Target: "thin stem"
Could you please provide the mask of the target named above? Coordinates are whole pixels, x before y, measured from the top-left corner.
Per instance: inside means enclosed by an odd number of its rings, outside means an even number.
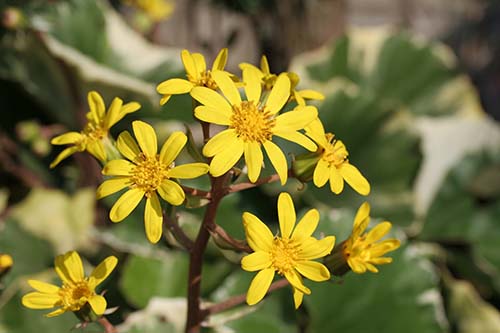
[[[164,215],[165,226],[172,234],[174,237],[186,250],[191,251],[194,245],[194,243],[186,234],[183,229],[179,226],[178,219],[178,215],[174,213],[174,216],[169,216],[164,212],[163,217]]]
[[[229,186],[228,191],[228,193],[232,193],[241,191],[259,186],[259,185],[271,183],[279,180],[280,179],[277,173],[273,175],[257,180],[255,183],[247,182],[236,184]]]
[[[209,192],[193,188],[187,186],[181,185],[182,188],[186,194],[188,194],[202,198],[206,199],[210,199],[211,197],[211,193]]]
[[[215,224],[214,228],[211,232],[227,243],[232,247],[235,249],[245,252],[250,253],[254,251],[248,246],[248,244],[244,241],[235,239],[231,236],[220,226],[216,224]]]
[[[218,313],[222,312],[228,309],[230,309],[245,302],[247,293],[231,297],[224,301],[220,303],[215,304],[205,309],[203,313],[205,317]],[[268,294],[278,289],[280,289],[288,285],[290,283],[285,279],[281,279],[271,284],[266,294]]]
[[[105,329],[105,333],[116,333],[118,332],[116,328],[108,320],[108,319],[103,316],[104,317],[99,318],[98,321],[103,327]]]

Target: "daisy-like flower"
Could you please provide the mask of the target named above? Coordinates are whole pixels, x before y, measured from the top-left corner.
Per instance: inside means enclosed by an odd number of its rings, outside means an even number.
[[[275,83],[277,79],[277,75],[270,72],[269,64],[265,55],[263,55],[260,64],[260,68],[248,63],[241,63],[239,66],[241,70],[248,69],[252,71],[260,78],[262,85],[265,90],[271,90]],[[305,99],[320,100],[324,100],[324,95],[319,92],[310,89],[300,90],[295,90],[300,80],[299,76],[293,72],[286,72],[291,82],[290,91],[290,100],[296,100],[299,105],[306,105]]]
[[[288,167],[286,157],[278,146],[272,142],[273,136],[278,136],[298,144],[311,151],[316,151],[316,145],[298,130],[302,129],[317,117],[317,109],[312,106],[304,106],[282,114],[278,114],[288,100],[290,92],[290,79],[285,75],[280,75],[267,98],[261,101],[262,89],[259,78],[251,71],[243,70],[243,77],[246,100],[242,100],[236,85],[225,72],[219,71],[212,72],[212,77],[224,96],[212,90],[204,87],[195,87],[191,92],[191,96],[202,104],[195,109],[195,115],[198,119],[210,123],[227,126],[227,128],[210,139],[203,149],[203,154],[208,157],[213,157],[210,166],[210,173],[217,178],[228,171],[239,161],[240,157],[244,155],[250,181],[255,182],[259,177],[263,161],[262,146],[280,178],[282,184],[286,184]]]
[[[259,302],[267,292],[276,272],[286,278],[293,288],[295,308],[298,308],[302,302],[303,295],[312,293],[303,283],[302,276],[317,282],[326,281],[331,277],[327,268],[322,264],[312,260],[323,257],[331,252],[335,241],[335,236],[328,236],[320,240],[312,237],[319,221],[319,212],[315,209],[308,210],[296,226],[296,215],[292,199],[288,193],[281,193],[278,199],[278,214],[280,229],[280,236],[274,236],[267,226],[256,216],[246,211],[243,215],[243,221],[248,244],[255,252],[243,257],[241,263],[243,269],[247,271],[259,271],[250,284],[246,300],[249,305],[253,305]]]
[[[111,221],[119,222],[126,218],[137,206],[144,196],[146,200],[144,216],[145,222],[145,229],[148,240],[152,243],[158,242],[162,234],[162,225],[163,219],[161,205],[157,194],[167,202],[176,206],[182,204],[185,199],[185,193],[175,179],[189,179],[198,177],[207,173],[210,167],[204,163],[193,163],[175,166],[174,161],[177,157],[187,142],[186,134],[178,131],[171,134],[164,144],[159,155],[157,151],[158,147],[156,134],[151,125],[141,121],[134,121],[132,124],[137,143],[127,131],[120,134],[117,141],[117,148],[126,159],[113,160],[106,164],[102,173],[114,177],[105,181],[97,188],[97,197],[102,198],[128,187],[127,191],[116,201],[109,214]]]
[[[48,309],[56,307],[59,308],[47,314],[46,317],[51,317],[56,316],[68,311],[74,312],[78,315],[86,317],[85,315],[86,305],[89,304],[91,309],[97,316],[101,316],[105,312],[107,304],[105,298],[95,293],[95,288],[108,277],[115,267],[118,261],[116,257],[110,256],[103,260],[93,271],[89,277],[85,277],[84,272],[83,265],[80,257],[76,251],[71,251],[63,255],[60,255],[55,258],[55,270],[62,281],[62,287],[36,280],[28,280],[28,284],[37,291],[24,295],[21,302],[25,307],[33,309]]]
[[[365,273],[367,270],[374,273],[379,272],[375,265],[387,264],[392,262],[392,258],[383,256],[388,252],[396,250],[400,245],[400,241],[396,239],[389,239],[378,242],[390,231],[392,226],[390,222],[385,221],[377,225],[367,233],[364,233],[370,221],[370,205],[365,202],[359,208],[356,215],[353,226],[353,230],[349,238],[343,243],[342,252],[344,257],[352,271],[359,274]]]
[[[223,48],[219,53],[213,63],[212,70],[207,70],[204,56],[199,53],[191,53],[187,50],[182,50],[181,54],[181,58],[185,68],[187,80],[178,78],[169,79],[161,83],[157,87],[157,92],[163,95],[160,101],[160,105],[165,105],[172,95],[189,93],[194,87],[200,86],[215,90],[217,89],[217,85],[212,76],[212,72],[218,70],[223,71],[227,61],[228,53],[227,48]]]
[[[127,5],[135,7],[142,11],[152,20],[156,22],[161,21],[170,16],[174,8],[174,4],[169,1],[163,0],[124,0]]]
[[[318,187],[322,187],[330,180],[330,190],[337,194],[341,193],[344,187],[344,180],[356,191],[362,195],[368,195],[370,191],[370,185],[366,179],[355,166],[349,163],[348,156],[348,152],[342,141],[336,140],[333,134],[329,133],[325,133],[321,120],[317,119],[309,124],[306,130],[306,134],[314,140],[318,144],[320,157],[314,170],[313,177],[313,183]]]
[[[124,105],[122,100],[115,97],[106,113],[104,101],[101,96],[95,91],[88,92],[88,102],[90,110],[86,115],[87,123],[82,132],[69,132],[56,137],[51,140],[51,144],[56,145],[72,145],[64,150],[54,159],[49,168],[53,168],[63,160],[75,153],[86,151],[103,163],[107,161],[106,145],[111,144],[108,135],[110,128],[128,114],[136,111],[140,108],[140,104],[136,102],[131,102]]]

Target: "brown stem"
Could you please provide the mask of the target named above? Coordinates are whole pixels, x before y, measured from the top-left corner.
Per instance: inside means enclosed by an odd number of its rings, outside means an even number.
[[[116,328],[109,322],[107,318],[103,317],[102,317],[98,319],[98,322],[102,325],[105,330],[105,333],[116,333],[118,332]]]
[[[245,302],[247,293],[231,297],[224,301],[220,303],[215,304],[204,309],[203,313],[205,317],[218,313],[222,312],[228,309],[232,308]],[[290,283],[285,279],[281,279],[271,284],[266,294],[268,294],[276,290],[285,287]]]
[[[201,283],[201,278],[203,258],[210,236],[210,230],[215,229],[215,222],[216,212],[220,202],[226,193],[224,187],[227,174],[216,178],[211,178],[212,183],[211,192],[211,200],[207,207],[198,235],[190,252],[190,257],[188,283],[188,309],[186,327],[186,333],[199,333],[203,316],[200,307]]]
[[[255,183],[247,182],[236,184],[229,186],[228,193],[238,192],[247,189],[256,187],[260,185],[265,184],[271,183],[279,180],[279,178],[278,174],[276,174],[257,180]]]
[[[174,216],[169,216],[164,212],[163,214],[165,226],[172,234],[176,240],[180,243],[182,247],[189,251],[193,248],[194,242],[188,237],[184,231],[179,225],[178,221],[178,217],[175,213]]]
[[[249,253],[253,252],[253,251],[248,245],[245,241],[235,239],[230,235],[220,226],[216,224],[215,224],[214,228],[211,232],[227,243],[232,247],[235,249]]]
[[[181,185],[182,188],[186,194],[188,194],[202,198],[206,199],[210,199],[211,197],[211,193],[209,192],[193,188],[187,186]]]

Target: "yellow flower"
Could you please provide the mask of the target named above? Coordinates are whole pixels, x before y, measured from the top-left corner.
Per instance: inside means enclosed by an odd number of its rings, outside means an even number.
[[[202,54],[198,53],[191,53],[187,50],[182,50],[181,56],[186,72],[187,80],[178,78],[169,79],[161,83],[157,86],[157,92],[163,95],[160,101],[160,105],[164,105],[169,100],[172,95],[189,93],[196,86],[206,87],[214,90],[217,89],[217,85],[212,77],[212,72],[218,70],[223,71],[227,61],[228,52],[227,48],[223,48],[219,53],[213,63],[212,70],[207,70],[205,60]]]
[[[248,176],[251,182],[255,182],[259,177],[263,161],[263,155],[261,147],[263,147],[280,178],[282,184],[286,183],[288,167],[286,158],[281,150],[272,140],[274,135],[299,144],[311,151],[316,150],[316,146],[309,138],[297,131],[304,127],[317,117],[316,107],[306,106],[278,115],[279,112],[288,101],[290,88],[290,81],[286,75],[280,75],[270,93],[261,101],[262,90],[260,79],[245,69],[243,75],[246,100],[242,100],[236,85],[227,74],[221,71],[212,72],[212,77],[224,96],[210,89],[203,87],[195,87],[191,92],[191,96],[202,104],[195,109],[195,117],[206,122],[229,127],[211,138],[203,148],[203,154],[208,157],[213,157],[210,166],[210,173],[217,178],[232,168],[244,153],[246,164],[248,168]]]
[[[275,83],[277,79],[277,75],[271,73],[267,59],[264,54],[261,59],[260,68],[248,63],[242,63],[238,66],[243,70],[248,69],[254,72],[260,79],[264,89],[267,90],[271,90]],[[299,105],[306,105],[305,99],[324,100],[324,95],[316,91],[308,89],[299,91],[295,89],[300,81],[299,77],[296,73],[292,72],[286,72],[291,82],[290,91],[290,100],[296,100]]]
[[[286,278],[293,288],[295,308],[298,308],[302,302],[303,294],[310,294],[311,290],[303,284],[302,276],[317,282],[326,281],[331,277],[327,268],[322,263],[311,261],[329,254],[334,246],[335,236],[330,236],[318,240],[312,236],[319,221],[319,212],[315,209],[309,210],[295,227],[296,217],[295,210],[292,199],[288,193],[281,193],[278,199],[278,214],[281,236],[275,236],[263,222],[253,214],[246,212],[242,216],[247,240],[249,245],[255,252],[242,258],[241,264],[243,269],[247,271],[259,271],[250,284],[246,300],[249,305],[253,305],[259,302],[267,292],[276,272]]]
[[[4,276],[11,268],[13,265],[13,259],[9,254],[5,254],[1,253],[0,256],[0,277]]]
[[[55,260],[55,270],[63,283],[61,287],[40,281],[34,280],[28,280],[29,285],[37,291],[24,295],[21,302],[25,307],[33,309],[49,309],[55,307],[60,307],[54,311],[47,314],[46,317],[51,317],[56,316],[68,311],[79,312],[88,303],[95,314],[101,316],[105,311],[107,304],[105,298],[95,293],[95,288],[108,277],[115,267],[117,263],[117,257],[110,256],[103,260],[93,271],[89,277],[85,277],[82,262],[80,257],[76,251],[71,251],[65,254],[57,256]]]
[[[360,274],[364,273],[368,270],[374,273],[379,272],[375,265],[387,264],[392,262],[392,258],[383,256],[388,252],[396,250],[400,245],[400,241],[396,239],[389,239],[378,242],[390,231],[392,224],[389,222],[385,221],[377,225],[367,233],[364,233],[370,221],[370,205],[365,202],[359,208],[355,218],[352,233],[348,239],[344,242],[342,251],[345,259],[353,272]]]
[[[174,6],[170,1],[160,0],[126,0],[125,3],[130,6],[134,6],[142,11],[154,21],[158,22],[168,17],[173,12]]]
[[[154,129],[147,123],[135,120],[132,124],[137,143],[127,131],[120,134],[117,141],[117,147],[121,154],[128,159],[113,160],[107,163],[103,169],[103,174],[114,177],[103,182],[97,190],[97,197],[102,198],[128,187],[127,191],[116,201],[109,214],[111,221],[120,222],[134,210],[145,195],[146,203],[144,215],[145,223],[145,229],[148,240],[152,243],[157,243],[162,234],[162,225],[163,219],[161,206],[157,193],[166,201],[173,205],[181,205],[185,198],[185,193],[179,184],[173,179],[177,178],[184,179],[196,178],[208,172],[209,166],[204,163],[194,163],[175,166],[174,161],[177,157],[187,142],[187,136],[181,132],[174,132],[165,142],[159,154],[157,152],[157,139]]]
[[[316,166],[313,175],[313,181],[316,187],[322,187],[330,180],[330,190],[337,194],[341,193],[344,187],[344,180],[356,191],[362,195],[368,195],[370,191],[370,185],[366,179],[355,166],[349,163],[348,156],[348,152],[344,144],[340,140],[336,140],[333,134],[329,133],[325,133],[321,120],[317,119],[306,128],[306,134],[312,138],[317,143],[320,148],[319,153],[321,157]]]
[[[76,152],[81,152],[86,151],[104,163],[107,159],[105,144],[110,144],[108,136],[109,129],[129,113],[137,111],[140,107],[140,104],[133,102],[123,105],[123,101],[116,97],[112,102],[107,113],[105,110],[105,105],[101,96],[95,91],[88,92],[88,102],[90,110],[87,114],[87,123],[82,132],[69,132],[56,137],[51,140],[52,145],[72,145],[61,152],[50,165],[52,169],[63,160]]]

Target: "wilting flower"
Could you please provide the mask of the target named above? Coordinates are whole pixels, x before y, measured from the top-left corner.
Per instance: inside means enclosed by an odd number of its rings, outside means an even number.
[[[178,78],[169,79],[161,83],[157,86],[157,92],[163,95],[160,101],[160,105],[165,105],[172,95],[189,93],[194,87],[200,86],[215,90],[218,86],[212,77],[212,72],[218,70],[223,71],[227,61],[228,52],[227,48],[223,48],[219,53],[215,59],[211,70],[207,70],[205,60],[203,55],[199,53],[191,53],[187,50],[182,50],[181,56],[186,72],[187,80]]]
[[[396,250],[400,245],[400,241],[396,239],[390,239],[379,241],[382,238],[389,232],[392,226],[390,222],[385,221],[378,224],[368,232],[364,233],[370,221],[370,205],[365,202],[359,208],[354,221],[353,230],[349,238],[343,244],[342,251],[344,257],[352,271],[359,274],[365,273],[368,270],[374,273],[379,272],[375,265],[387,264],[392,262],[392,258],[383,256],[388,252]]]
[[[37,291],[26,294],[22,299],[22,303],[25,307],[33,309],[47,309],[58,307],[55,311],[50,312],[45,316],[50,317],[56,316],[68,311],[74,312],[78,315],[88,317],[83,313],[86,309],[86,305],[89,304],[91,309],[96,315],[101,316],[105,312],[107,304],[105,298],[95,293],[95,288],[108,277],[115,267],[118,261],[116,257],[110,256],[103,260],[93,271],[89,277],[85,277],[83,265],[80,257],[76,251],[71,251],[65,254],[57,256],[55,260],[55,270],[63,283],[61,287],[37,280],[28,280],[29,285]]]
[[[117,141],[117,148],[126,159],[113,160],[106,164],[102,174],[115,177],[103,182],[97,190],[97,197],[102,198],[128,187],[127,191],[116,201],[109,214],[111,221],[119,222],[126,218],[137,206],[143,197],[147,197],[144,215],[145,223],[145,229],[148,240],[152,243],[157,243],[162,234],[162,225],[163,219],[161,205],[157,194],[166,201],[173,205],[181,205],[186,197],[182,188],[175,180],[176,178],[185,179],[195,178],[207,173],[210,167],[204,163],[193,163],[175,166],[174,162],[188,140],[183,132],[174,132],[166,141],[158,155],[157,139],[154,129],[147,123],[135,120],[132,124],[137,143],[127,131],[121,133]]]
[[[236,85],[225,72],[219,71],[212,72],[212,77],[224,96],[212,90],[204,87],[195,87],[191,92],[191,96],[202,104],[195,109],[195,117],[205,122],[228,126],[227,128],[210,139],[203,149],[203,154],[208,157],[213,157],[210,166],[210,173],[217,178],[228,171],[239,161],[240,157],[244,155],[250,181],[255,182],[259,177],[263,161],[262,147],[263,147],[280,178],[282,184],[286,183],[288,169],[286,157],[281,150],[272,140],[274,136],[278,136],[301,145],[311,151],[316,150],[316,146],[309,138],[297,131],[307,126],[317,115],[316,107],[304,106],[282,114],[278,114],[288,100],[290,92],[290,79],[285,75],[280,75],[267,98],[261,101],[262,89],[259,78],[244,69],[243,77],[246,100],[242,100]]]
[[[306,129],[306,134],[314,140],[318,144],[319,148],[318,152],[321,158],[318,161],[313,174],[313,183],[318,187],[322,187],[330,180],[330,190],[337,194],[341,193],[344,187],[344,180],[356,191],[362,195],[368,195],[370,191],[370,185],[366,179],[355,166],[349,163],[348,156],[348,152],[342,141],[336,140],[334,135],[330,133],[325,133],[321,120],[317,119],[309,124]]]
[[[124,0],[127,5],[135,7],[142,11],[149,17],[154,21],[157,22],[161,21],[168,17],[173,12],[174,6],[172,2],[164,0]]]
[[[267,226],[256,216],[246,211],[242,216],[248,244],[255,252],[242,258],[241,264],[243,269],[247,271],[259,271],[250,284],[246,299],[249,306],[258,303],[266,294],[276,273],[285,277],[294,289],[294,307],[298,308],[302,302],[303,294],[310,294],[311,290],[303,284],[302,276],[317,282],[325,281],[330,278],[330,273],[324,265],[313,260],[329,254],[334,246],[335,236],[329,236],[319,240],[311,236],[319,221],[319,212],[315,209],[308,210],[296,226],[296,215],[292,199],[288,193],[281,193],[278,200],[278,214],[280,230],[280,236],[274,236]]]
[[[69,132],[58,136],[52,139],[51,143],[55,145],[71,145],[60,153],[50,165],[52,169],[63,160],[76,152],[81,152],[86,151],[104,163],[107,159],[106,146],[111,144],[108,137],[109,129],[129,113],[137,111],[140,107],[140,103],[132,102],[124,104],[120,98],[115,98],[106,113],[104,101],[101,96],[95,91],[88,92],[88,102],[90,110],[86,115],[87,123],[82,132]]]
[[[256,76],[260,78],[262,85],[265,90],[271,90],[275,83],[277,79],[277,75],[270,72],[269,64],[265,55],[263,55],[261,59],[260,65],[260,69],[252,64],[246,63],[242,63],[238,66],[243,70],[248,69],[254,72]],[[316,91],[310,89],[300,90],[295,90],[298,84],[300,79],[296,73],[292,72],[286,72],[291,82],[290,91],[290,100],[296,100],[299,105],[306,105],[305,99],[320,100],[324,100],[324,95]]]

